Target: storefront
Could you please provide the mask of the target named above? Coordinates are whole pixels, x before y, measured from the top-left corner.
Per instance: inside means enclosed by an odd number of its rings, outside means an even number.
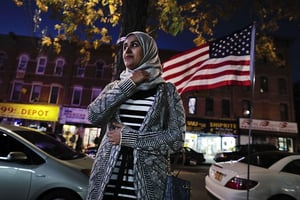
[[[83,139],[83,148],[84,148],[96,145],[95,141],[100,137],[101,132],[101,128],[93,127],[89,121],[87,117],[87,110],[82,108],[64,107],[63,106],[60,113],[59,122],[62,127],[62,133],[64,137],[66,140],[67,145],[71,146],[71,147],[75,148],[75,144],[78,136],[76,136],[76,131],[78,127],[85,127],[81,136]]]
[[[19,125],[21,125],[31,127],[44,131],[52,131],[53,128],[58,119],[60,107],[53,105],[31,104],[8,103],[0,103],[0,116],[2,120],[0,120],[4,123]]]
[[[187,118],[186,122],[187,130],[185,136],[185,146],[192,148],[199,152],[204,153],[205,158],[209,163],[216,153],[222,151],[231,150],[235,146],[237,142],[238,134],[237,121],[231,120],[201,119],[203,118]]]
[[[297,123],[293,122],[279,121],[252,119],[252,124],[250,123],[251,121],[249,118],[239,118],[240,136],[240,144],[247,144],[250,135],[250,143],[256,143],[260,144],[265,143],[272,144],[278,147],[280,150],[292,152],[296,151],[295,138],[297,137],[298,131]]]

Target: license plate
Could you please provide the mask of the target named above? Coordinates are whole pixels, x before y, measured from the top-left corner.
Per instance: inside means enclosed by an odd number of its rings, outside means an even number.
[[[219,181],[221,181],[223,177],[223,174],[219,172],[217,172],[214,174],[214,178]]]

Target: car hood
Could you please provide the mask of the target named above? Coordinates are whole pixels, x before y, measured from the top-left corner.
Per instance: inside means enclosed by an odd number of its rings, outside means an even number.
[[[91,169],[92,165],[93,165],[94,159],[91,158],[87,156],[84,157],[71,160],[66,161],[73,166],[77,168],[86,169]]]
[[[66,160],[62,160],[51,156],[47,156],[49,157],[45,159],[49,161],[49,159],[62,164],[71,168],[79,170],[86,169],[91,170],[93,165],[94,159],[91,158],[87,156],[72,159]]]

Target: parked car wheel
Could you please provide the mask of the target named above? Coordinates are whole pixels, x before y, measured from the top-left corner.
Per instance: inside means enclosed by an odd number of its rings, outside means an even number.
[[[63,189],[55,189],[57,190],[53,190],[48,193],[47,193],[40,198],[40,200],[81,200],[81,198],[75,193],[69,190]]]
[[[274,196],[267,200],[296,200],[294,198],[286,195],[277,195],[275,196]]]

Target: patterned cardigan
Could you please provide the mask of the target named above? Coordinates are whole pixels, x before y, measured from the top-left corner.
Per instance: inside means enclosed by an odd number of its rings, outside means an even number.
[[[139,130],[134,130],[127,126],[124,127],[121,132],[121,145],[127,146],[133,148],[134,162],[134,185],[136,189],[137,199],[146,200],[159,200],[163,198],[167,166],[167,157],[168,151],[176,151],[183,146],[183,139],[185,131],[185,114],[181,98],[173,84],[169,83],[159,84],[154,102],[147,114]],[[88,107],[88,119],[95,125],[100,126],[107,125],[107,131],[112,121],[120,121],[118,113],[119,106],[131,96],[136,90],[136,86],[131,79],[120,80],[115,81],[107,85],[102,92]],[[87,200],[102,200],[104,189],[109,180],[121,147],[120,145],[113,145],[110,143],[106,133],[105,133],[98,150],[90,177],[88,195]]]

